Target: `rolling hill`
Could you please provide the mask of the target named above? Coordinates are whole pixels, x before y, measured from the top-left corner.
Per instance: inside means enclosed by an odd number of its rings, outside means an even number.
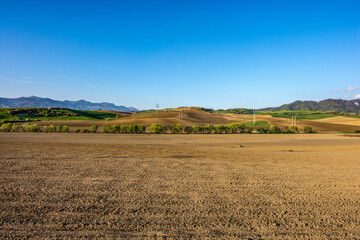
[[[104,102],[100,103],[94,103],[87,101],[83,100],[75,101],[69,101],[67,100],[63,101],[55,100],[48,98],[43,98],[35,96],[29,96],[31,97],[9,98],[0,98],[0,108],[21,107],[43,107],[66,108],[72,109],[89,110],[96,110],[103,109],[101,110],[124,111],[137,111],[139,110],[133,107],[117,106],[115,104],[111,103]]]

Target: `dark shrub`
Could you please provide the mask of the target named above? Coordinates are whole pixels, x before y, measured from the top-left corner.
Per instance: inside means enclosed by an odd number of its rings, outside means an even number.
[[[314,133],[316,132],[312,130],[314,129],[310,128],[312,127],[306,126],[304,128],[304,133]]]
[[[193,132],[193,128],[190,126],[186,126],[185,125],[184,132],[189,134]]]
[[[274,134],[279,133],[281,132],[280,128],[274,125],[271,125],[269,131],[269,132]]]
[[[96,125],[92,125],[91,128],[91,130],[89,130],[93,133],[96,133],[98,130],[98,126]]]

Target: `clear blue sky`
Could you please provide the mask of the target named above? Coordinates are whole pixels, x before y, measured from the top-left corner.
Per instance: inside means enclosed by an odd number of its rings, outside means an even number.
[[[354,99],[360,92],[360,16],[360,0],[320,1],[228,1],[224,0],[184,1],[167,0],[161,1],[93,1],[89,0],[35,1],[0,0],[0,97],[16,97],[33,95],[61,100],[76,100],[83,99],[95,102],[112,102],[119,105],[132,106],[142,109],[153,108],[157,102],[162,107],[199,106],[215,108],[247,107],[252,108],[275,106],[298,100],[320,100],[328,98]]]

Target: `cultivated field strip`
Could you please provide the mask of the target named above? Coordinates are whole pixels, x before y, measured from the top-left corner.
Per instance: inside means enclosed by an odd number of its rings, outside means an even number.
[[[105,144],[24,142],[20,139],[16,144],[0,140],[0,210],[0,238],[82,238],[86,237],[105,238],[164,238],[171,239],[194,238],[233,239],[237,238],[268,239],[327,239],[360,238],[360,167],[360,148],[353,144],[337,146],[328,151],[320,144],[311,148],[291,142],[287,145],[249,146],[245,143],[241,149],[233,145],[220,146],[208,145],[190,146],[168,145]]]

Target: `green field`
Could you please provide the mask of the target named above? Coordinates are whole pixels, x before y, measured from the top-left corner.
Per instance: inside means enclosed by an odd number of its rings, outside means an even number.
[[[290,118],[295,115],[298,120],[313,120],[320,119],[329,118],[337,116],[345,116],[345,115],[333,112],[329,112],[311,111],[302,111],[298,110],[294,111],[285,110],[281,111],[276,111],[270,112],[260,111],[256,112],[261,115],[264,114],[268,114],[272,116],[273,117],[286,118]]]
[[[33,121],[40,120],[38,121],[61,120],[102,120],[113,119],[123,117],[114,113],[101,111],[91,110],[81,110],[59,109],[52,109],[52,112],[46,108],[0,108],[0,122],[11,121]],[[21,111],[17,113],[9,113],[9,110]]]
[[[156,113],[156,110],[148,110],[146,111],[142,111],[136,112],[136,115],[148,114],[152,113]],[[162,110],[161,112],[163,112]]]
[[[245,124],[246,127],[270,127],[270,124],[268,122],[264,121],[256,121],[255,125],[253,122],[254,121],[250,121],[248,122],[244,122],[239,124]]]

